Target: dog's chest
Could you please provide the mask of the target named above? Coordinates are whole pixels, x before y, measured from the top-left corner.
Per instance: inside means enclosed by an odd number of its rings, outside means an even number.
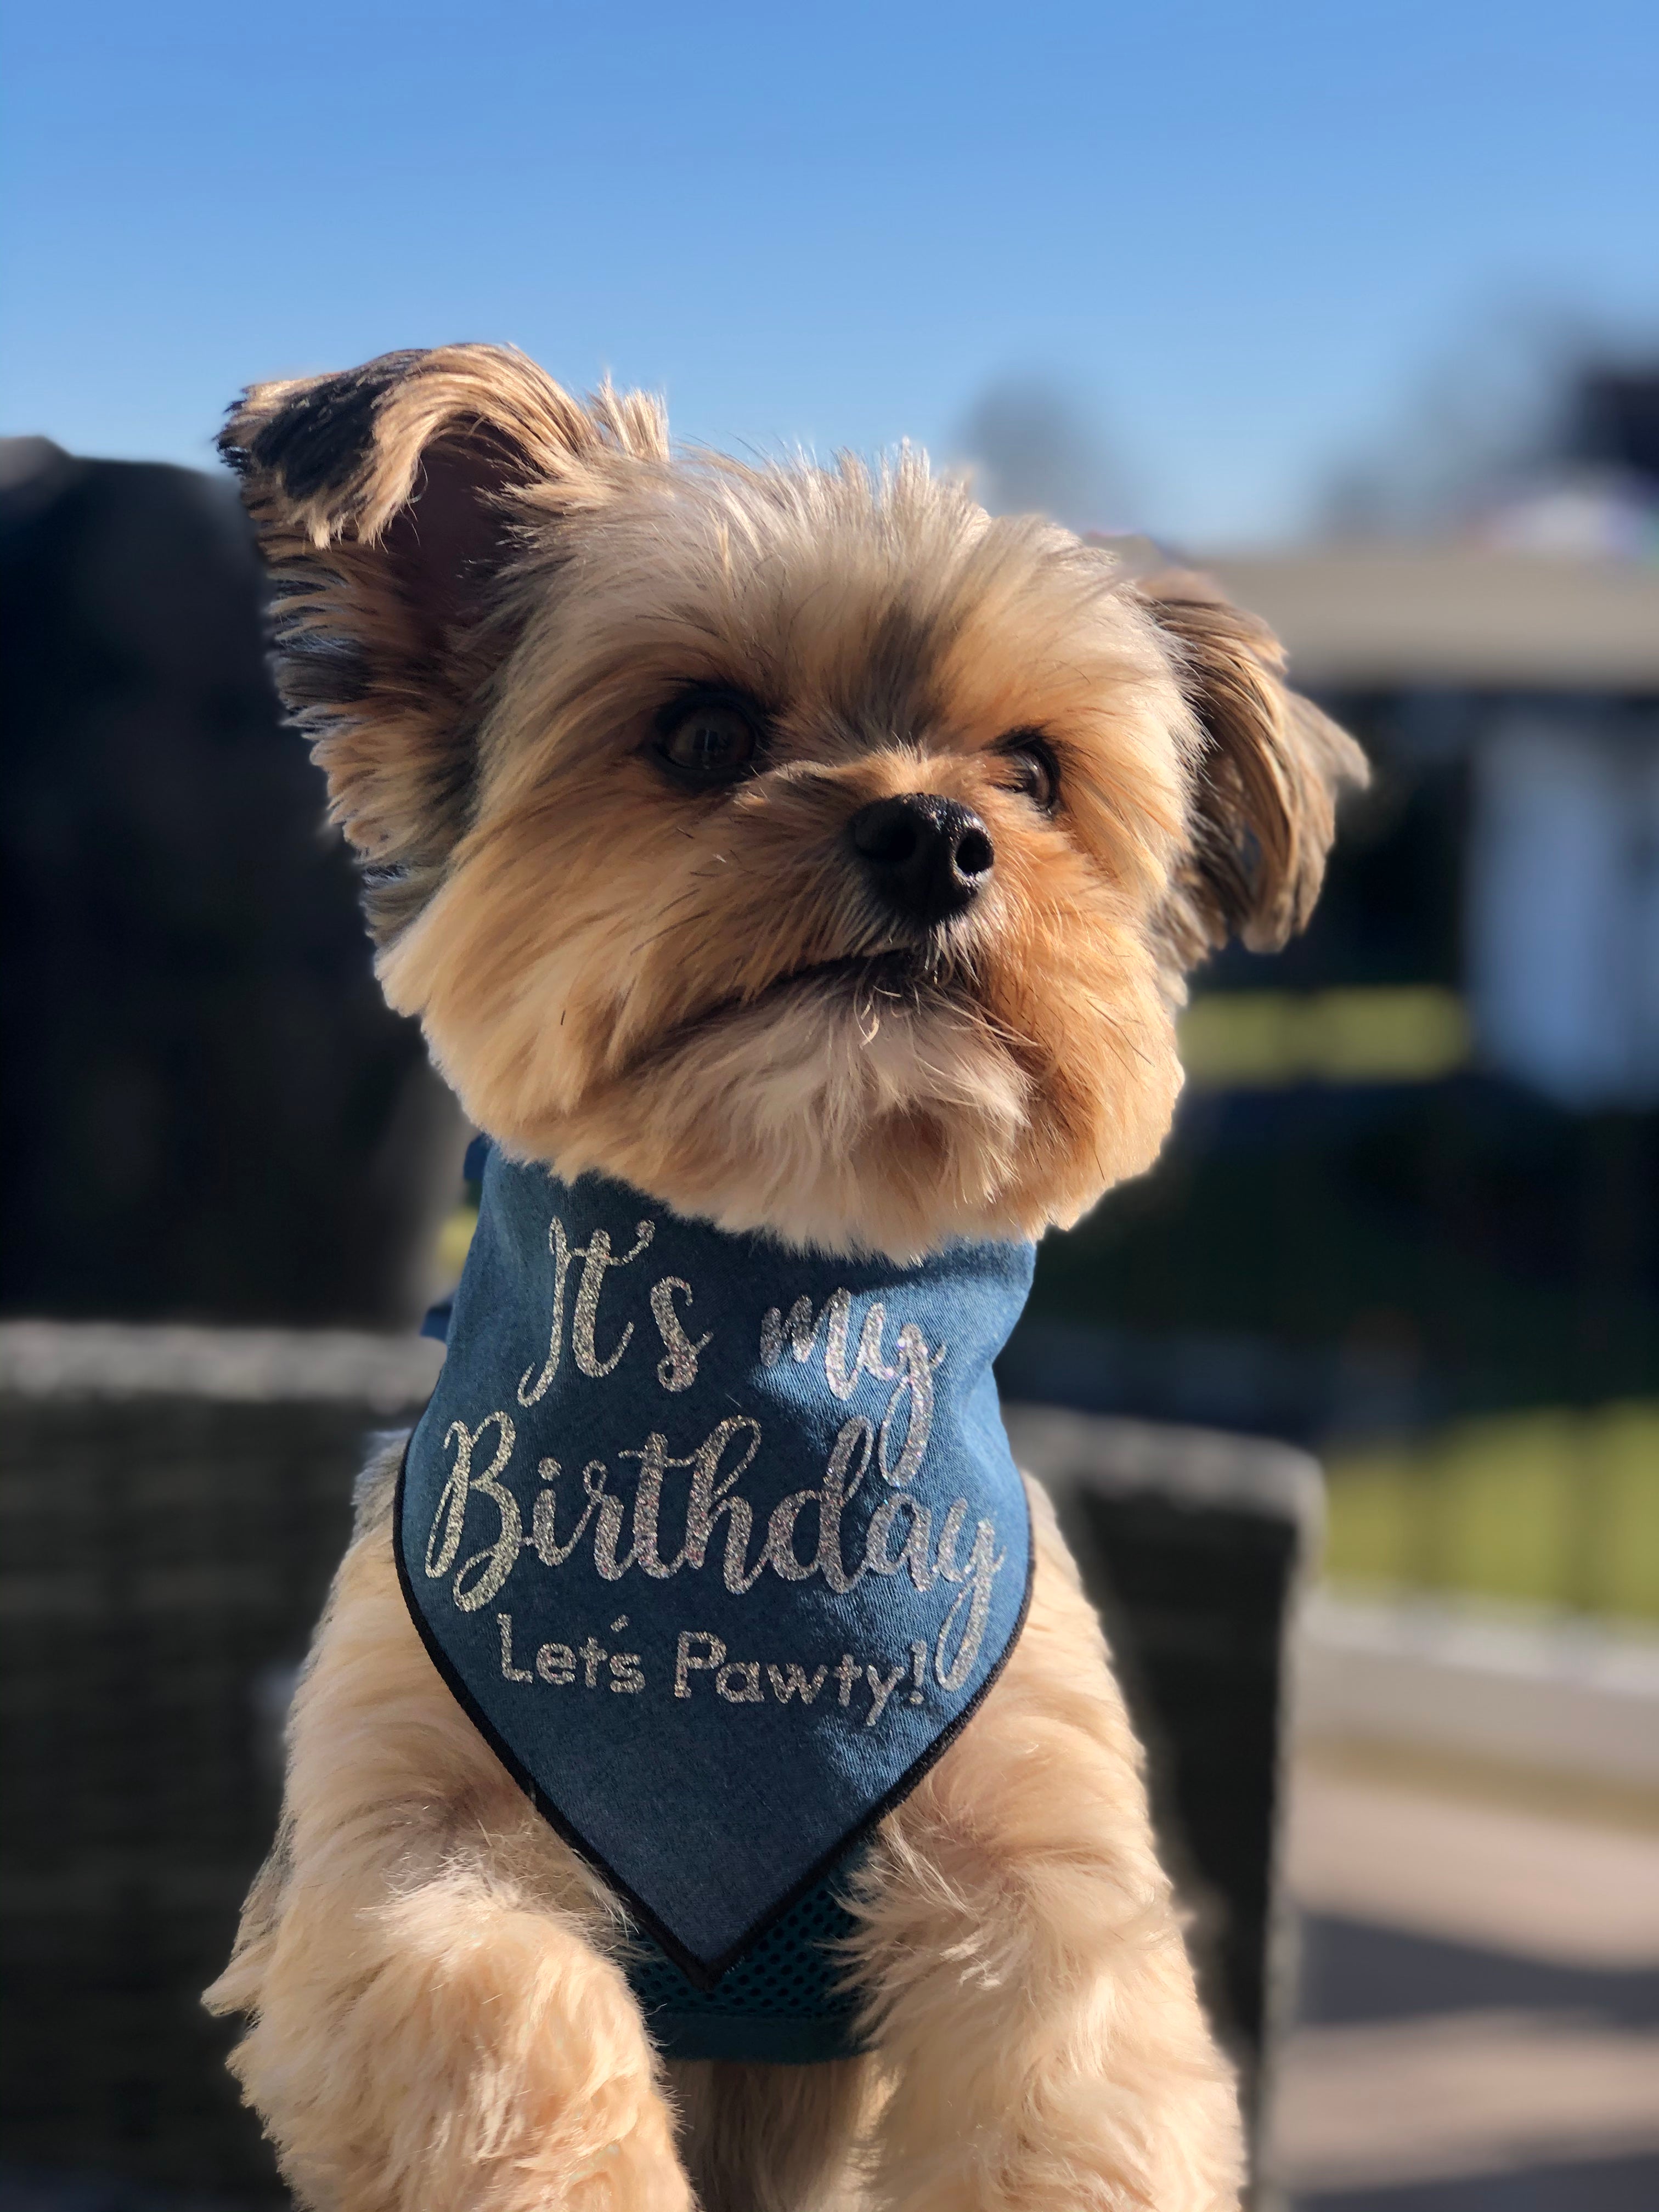
[[[759,1237],[730,1237],[596,1176],[567,1186],[490,1155],[478,1230],[454,1309],[445,1370],[408,1450],[398,1492],[397,1553],[406,1599],[442,1675],[546,1815],[604,1871],[675,1964],[701,1987],[714,1984],[922,1772],[982,1697],[1017,1636],[1029,1589],[1030,1541],[1025,1499],[1003,1431],[991,1367],[1030,1289],[1030,1246],[955,1246],[914,1270],[796,1255]]]

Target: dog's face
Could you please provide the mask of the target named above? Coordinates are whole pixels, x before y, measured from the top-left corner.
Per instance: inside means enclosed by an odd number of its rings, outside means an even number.
[[[1136,590],[1104,552],[1036,520],[996,520],[909,459],[884,475],[674,459],[655,406],[605,394],[583,409],[515,354],[458,346],[249,395],[225,435],[278,579],[280,673],[329,775],[333,811],[364,859],[382,981],[393,1006],[420,1016],[436,1059],[472,1118],[515,1155],[616,1175],[685,1212],[828,1248],[914,1256],[952,1235],[1036,1235],[1152,1160],[1180,1082],[1172,1024],[1185,969],[1234,928],[1273,943],[1306,918],[1331,835],[1334,786],[1364,771],[1351,742],[1281,687],[1273,639],[1184,578]]]

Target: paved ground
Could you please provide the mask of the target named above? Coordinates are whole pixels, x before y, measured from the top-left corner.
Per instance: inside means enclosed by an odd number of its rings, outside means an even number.
[[[1301,2023],[1282,2058],[1273,2130],[1273,2166],[1301,2212],[1653,2212],[1659,2204],[1659,1818],[1626,1810],[1620,1825],[1571,1806],[1544,1810],[1465,1789],[1309,1765],[1297,1774],[1288,1859],[1290,1884],[1304,1905]]]

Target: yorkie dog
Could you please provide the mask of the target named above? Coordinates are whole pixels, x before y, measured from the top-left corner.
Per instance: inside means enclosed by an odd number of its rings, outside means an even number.
[[[1272,947],[1308,918],[1358,748],[1285,684],[1274,639],[1191,575],[1133,581],[1110,553],[1040,519],[995,520],[915,455],[876,472],[676,454],[657,404],[608,390],[580,404],[515,352],[471,344],[392,355],[346,374],[252,389],[223,438],[275,574],[280,682],[327,775],[332,816],[361,857],[380,976],[492,1147],[441,1381],[413,1437],[378,1458],[291,1713],[283,1826],[210,2005],[248,2016],[232,2063],[300,2198],[323,2212],[550,2212],[566,2206],[765,2212],[847,2202],[927,2212],[1210,2211],[1237,2203],[1243,2160],[1235,2084],[1199,2007],[1176,1904],[1154,1850],[1139,1753],[1097,1625],[1044,1498],[1013,1471],[989,1369],[1029,1285],[1033,1241],[1155,1158],[1181,1085],[1174,1027],[1188,970],[1232,933]]]

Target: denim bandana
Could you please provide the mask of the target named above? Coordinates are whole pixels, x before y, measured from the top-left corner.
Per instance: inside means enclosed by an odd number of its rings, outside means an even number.
[[[799,1255],[759,1235],[731,1236],[595,1175],[568,1185],[490,1151],[479,1220],[450,1322],[446,1365],[408,1449],[398,1494],[396,1548],[402,1587],[426,1646],[452,1690],[546,1818],[599,1869],[694,1987],[709,1990],[919,1778],[990,1687],[1022,1626],[1031,1572],[1029,1510],[1000,1419],[992,1365],[1026,1301],[1035,1255],[1030,1244],[958,1243],[915,1267]]]

